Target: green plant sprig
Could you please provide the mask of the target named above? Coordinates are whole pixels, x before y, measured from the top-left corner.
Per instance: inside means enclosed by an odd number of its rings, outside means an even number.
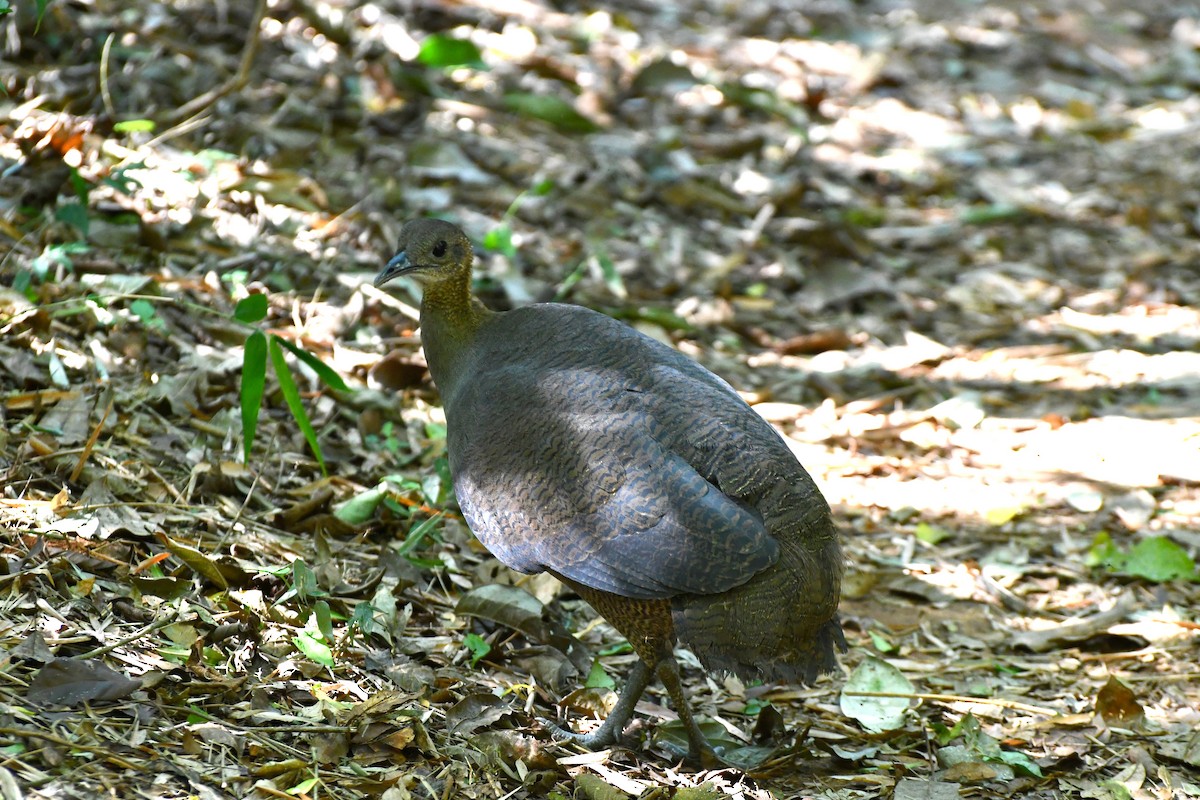
[[[305,409],[297,386],[283,354],[285,349],[311,368],[326,386],[339,391],[350,391],[350,388],[336,372],[314,355],[276,334],[255,329],[247,337],[244,348],[240,398],[243,434],[243,453],[245,461],[249,462],[264,397],[268,356],[286,404],[310,447],[323,474],[327,474],[327,467],[314,429]],[[267,316],[268,302],[265,294],[252,294],[237,302],[233,316],[236,321],[249,325],[262,321]]]

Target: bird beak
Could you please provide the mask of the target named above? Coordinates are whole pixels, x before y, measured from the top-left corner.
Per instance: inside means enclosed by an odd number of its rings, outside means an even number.
[[[405,251],[401,250],[392,257],[386,264],[383,270],[378,273],[374,280],[374,286],[379,287],[400,275],[415,268],[409,261]]]

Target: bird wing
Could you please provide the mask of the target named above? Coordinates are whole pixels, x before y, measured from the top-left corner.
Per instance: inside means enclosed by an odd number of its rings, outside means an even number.
[[[632,598],[666,598],[682,593],[717,594],[745,582],[778,559],[778,545],[753,507],[732,497],[697,469],[697,464],[711,465],[740,447],[737,431],[724,426],[730,403],[741,404],[736,413],[754,414],[719,380],[732,399],[708,386],[682,408],[671,386],[688,386],[696,379],[672,366],[657,365],[635,381],[626,370],[602,367],[548,369],[520,364],[488,370],[482,389],[463,391],[450,415],[449,447],[456,492],[466,520],[481,542],[505,564],[524,573],[548,570],[592,588]]]

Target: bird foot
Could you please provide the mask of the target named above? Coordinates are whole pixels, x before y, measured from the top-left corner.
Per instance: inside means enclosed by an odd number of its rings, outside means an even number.
[[[579,744],[590,750],[599,750],[616,744],[617,738],[611,729],[607,730],[605,725],[590,733],[579,733],[571,730],[547,718],[539,717],[537,719],[551,734],[556,741],[564,742],[569,741]]]
[[[548,718],[538,717],[537,721],[547,729],[556,741],[577,743],[589,750],[595,751],[616,745],[618,737],[609,726],[604,725],[590,733],[581,733],[573,731]],[[705,740],[699,743],[693,743],[686,749],[669,740],[658,742],[672,757],[700,767],[704,770],[728,769],[734,766],[722,759],[722,748],[715,748]]]
[[[733,766],[722,759],[722,748],[714,748],[706,742],[698,746],[694,744],[685,750],[685,749],[672,742],[660,741],[658,745],[671,754],[672,758],[680,759],[692,765],[698,765],[704,770],[710,770],[727,769]]]

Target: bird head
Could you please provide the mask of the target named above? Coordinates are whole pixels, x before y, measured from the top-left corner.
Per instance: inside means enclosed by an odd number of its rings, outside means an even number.
[[[464,233],[453,224],[440,219],[414,219],[404,224],[400,234],[397,253],[388,261],[384,268],[375,278],[374,285],[378,287],[401,275],[407,275],[421,283],[441,282],[456,278],[461,279],[461,273],[469,273],[473,258],[472,245]]]

